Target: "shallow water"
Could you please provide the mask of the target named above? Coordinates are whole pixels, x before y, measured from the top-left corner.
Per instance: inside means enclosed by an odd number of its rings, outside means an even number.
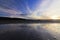
[[[30,23],[23,24],[19,23],[21,24],[14,24],[10,23],[12,24],[0,24],[0,40],[60,40],[60,23],[34,23],[28,24]]]

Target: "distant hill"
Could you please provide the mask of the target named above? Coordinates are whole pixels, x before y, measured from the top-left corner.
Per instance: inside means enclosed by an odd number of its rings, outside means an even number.
[[[46,20],[40,20],[28,19],[19,18],[15,18],[5,17],[0,17],[0,23],[60,23],[60,20],[50,20],[44,19]]]
[[[0,17],[0,23],[37,23],[37,20],[29,19],[18,18],[14,18],[6,17]]]

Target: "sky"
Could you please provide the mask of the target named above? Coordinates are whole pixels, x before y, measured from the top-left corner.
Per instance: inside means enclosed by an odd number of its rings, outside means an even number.
[[[55,15],[60,16],[59,12],[60,13],[59,9],[60,11],[60,0],[0,0],[0,16],[9,17],[16,17],[21,18],[25,18],[29,19],[27,18],[31,19],[35,19],[48,18],[50,16],[56,17],[57,16]]]
[[[10,17],[19,16],[17,17],[21,16],[19,17],[23,16],[27,17],[26,16],[31,14],[31,12],[32,11],[35,10],[35,7],[38,1],[42,2],[40,1],[42,0],[0,0],[0,16],[6,16]],[[30,10],[31,10],[31,11],[30,11]]]

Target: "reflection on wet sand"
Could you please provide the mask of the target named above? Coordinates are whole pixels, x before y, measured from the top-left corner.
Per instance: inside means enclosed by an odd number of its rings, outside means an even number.
[[[45,27],[42,27],[47,30],[50,34],[54,36],[54,38],[58,38],[56,39],[60,40],[60,23],[49,23],[45,24],[41,24]]]
[[[37,24],[39,23],[35,24],[30,24],[26,23],[28,24],[0,24],[0,40],[58,40],[56,39],[60,40],[57,38],[58,36],[56,35],[60,34],[59,31],[58,27],[60,27],[58,25],[60,24],[51,24],[45,23],[47,24],[43,23],[41,23]],[[57,37],[55,37],[55,36],[56,36]]]

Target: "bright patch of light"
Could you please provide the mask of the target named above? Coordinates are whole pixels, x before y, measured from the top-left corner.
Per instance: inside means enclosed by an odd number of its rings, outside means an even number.
[[[58,16],[54,15],[56,16],[51,16],[51,19],[59,19]]]
[[[40,4],[38,2],[36,10],[32,13],[32,18],[34,18],[34,19],[60,19],[60,0],[43,0],[42,3],[40,3]],[[42,14],[40,16],[37,16],[38,13]],[[39,5],[38,5],[39,4]]]
[[[49,18],[45,16],[48,14],[44,14],[45,10],[46,12],[48,8],[51,3],[51,0],[42,0],[41,4],[40,2],[38,3],[35,11],[33,11],[33,13],[31,15],[32,18],[37,19],[45,19]]]

